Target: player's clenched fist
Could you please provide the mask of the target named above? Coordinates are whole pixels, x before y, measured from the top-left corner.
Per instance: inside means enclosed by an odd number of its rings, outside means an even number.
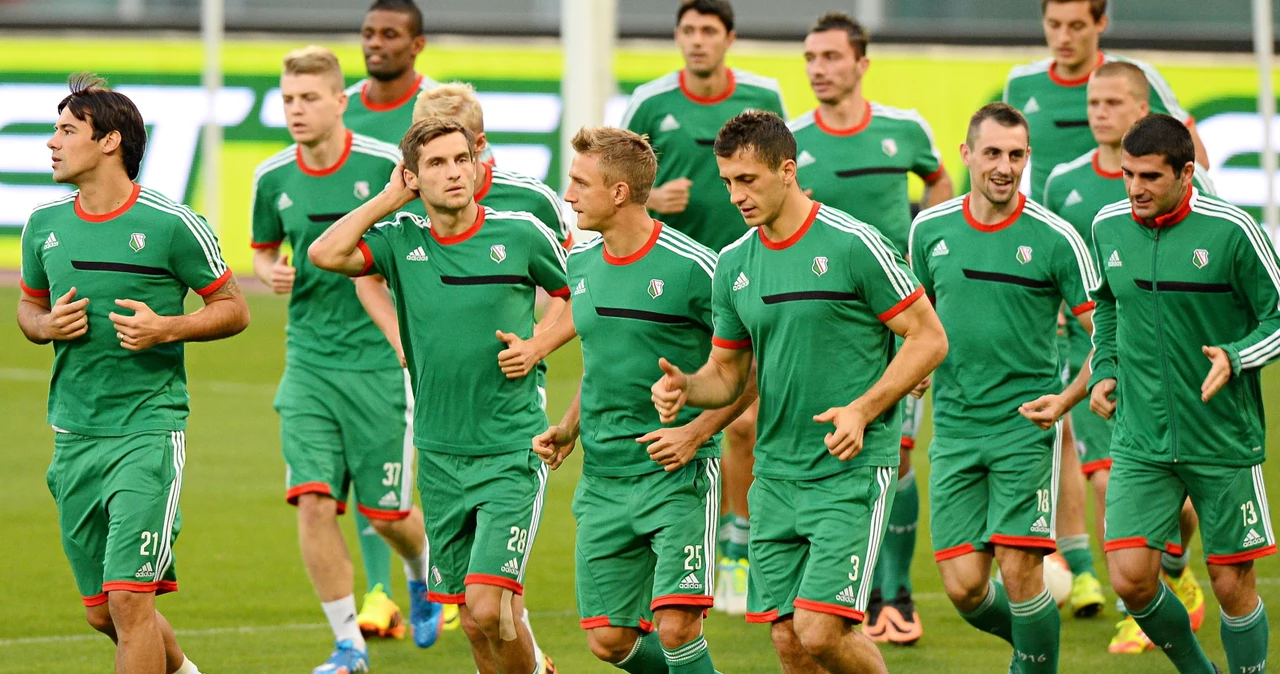
[[[270,281],[273,292],[277,294],[289,294],[292,290],[297,270],[289,263],[289,255],[282,255],[276,260],[271,269]]]
[[[854,405],[832,407],[813,418],[816,423],[834,423],[835,430],[826,434],[824,442],[831,454],[841,461],[846,461],[855,457],[862,450],[866,421],[861,410]]]
[[[155,314],[144,302],[127,299],[119,299],[114,302],[121,308],[135,311],[131,317],[114,312],[108,314],[122,347],[131,351],[141,351],[169,341],[166,330],[168,318]]]
[[[1116,381],[1113,377],[1099,381],[1093,388],[1090,397],[1090,409],[1104,419],[1111,419],[1116,409],[1116,404],[1114,400],[1114,394],[1116,387]]]
[[[89,302],[88,298],[74,300],[77,290],[73,286],[68,292],[57,299],[46,316],[44,323],[44,335],[47,339],[64,341],[75,339],[86,334],[88,324],[86,308]]]
[[[532,447],[535,454],[552,470],[556,470],[573,450],[576,442],[576,434],[561,426],[551,426],[544,432],[533,438]]]
[[[669,423],[675,420],[676,416],[687,400],[687,393],[688,378],[680,369],[664,358],[659,358],[659,365],[664,374],[651,388],[652,398],[662,423]]]
[[[495,336],[507,346],[498,355],[499,365],[504,375],[509,379],[515,379],[527,376],[542,359],[543,355],[535,347],[535,343],[529,340],[523,340],[516,335],[498,330]]]
[[[693,181],[682,177],[667,182],[662,185],[653,188],[647,201],[647,207],[661,214],[672,214],[681,213],[687,208],[690,198],[690,188]]]

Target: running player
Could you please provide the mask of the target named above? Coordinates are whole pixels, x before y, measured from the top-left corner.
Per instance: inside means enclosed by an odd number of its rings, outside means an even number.
[[[870,63],[866,55],[870,35],[862,25],[842,12],[830,12],[819,18],[805,39],[805,63],[810,84],[819,103],[818,108],[790,122],[799,152],[797,162],[799,183],[815,198],[879,229],[897,250],[905,254],[911,217],[907,173],[913,173],[924,179],[925,191],[920,207],[927,208],[952,198],[953,189],[926,121],[918,113],[869,102],[863,97],[861,83]],[[915,397],[903,398],[903,428],[897,489],[863,631],[873,640],[912,645],[924,633],[911,596],[910,568],[917,536],[919,496],[909,457],[919,420]]]
[[[1125,131],[1150,112],[1147,101],[1148,82],[1143,71],[1132,63],[1117,61],[1103,64],[1093,73],[1088,88],[1088,117],[1097,147],[1079,158],[1055,168],[1045,186],[1045,207],[1072,224],[1088,245],[1092,243],[1092,221],[1102,207],[1125,198],[1121,169],[1121,140]],[[1075,434],[1075,446],[1085,475],[1092,486],[1095,498],[1096,531],[1102,535],[1106,487],[1110,472],[1111,424],[1085,408],[1077,408],[1070,416]],[[1100,584],[1095,576],[1088,535],[1058,536],[1058,546],[1075,576],[1070,605],[1077,616],[1096,613],[1103,601]],[[1189,545],[1183,545],[1183,556],[1162,555],[1163,574],[1188,609],[1194,630],[1198,630],[1205,614],[1203,591],[1188,565]],[[1113,653],[1138,653],[1153,647],[1132,619],[1127,617],[1118,626],[1119,631],[1108,648]],[[1081,370],[1092,346],[1090,336],[1073,323],[1067,323],[1069,378]],[[1184,506],[1180,525],[1182,540],[1189,542],[1197,521],[1189,502]],[[1197,166],[1192,183],[1204,194],[1213,194],[1204,171]],[[1064,482],[1072,477],[1064,474]]]
[[[1280,262],[1266,233],[1245,212],[1200,192],[1192,183],[1195,153],[1190,133],[1176,118],[1153,114],[1130,127],[1122,141],[1122,171],[1129,199],[1104,207],[1094,219],[1094,254],[1104,272],[1099,289],[1090,407],[1104,418],[1115,416],[1110,483],[1107,492],[1105,548],[1112,585],[1147,636],[1183,672],[1216,672],[1195,639],[1185,607],[1158,577],[1162,551],[1180,551],[1178,509],[1189,495],[1199,515],[1209,574],[1222,611],[1221,636],[1230,672],[1265,671],[1269,637],[1267,615],[1257,592],[1253,560],[1277,552],[1262,473],[1265,449],[1260,369],[1280,356],[1275,337],[1280,331]]]
[[[173,545],[181,527],[179,504],[185,458],[185,427],[189,412],[183,342],[225,339],[246,329],[250,312],[207,224],[190,209],[135,183],[146,146],[146,130],[140,113],[130,99],[106,88],[105,80],[85,73],[69,79],[71,93],[59,103],[55,132],[46,145],[51,150],[54,182],[76,186],[76,192],[36,207],[23,230],[18,325],[29,341],[55,345],[47,420],[55,432],[55,450],[47,482],[58,508],[62,542],[91,626],[117,643],[116,672],[198,674],[179,646],[171,626],[155,608],[155,595],[178,590]],[[205,307],[185,315],[183,301],[190,288],[203,298]]]
[[[319,267],[353,276],[378,273],[390,283],[415,396],[414,443],[418,450],[418,481],[431,540],[430,599],[467,606],[461,617],[479,672],[544,672],[523,621],[523,582],[541,514],[548,470],[530,450],[532,437],[547,428],[532,370],[538,361],[573,337],[571,321],[564,320],[532,336],[535,286],[546,288],[553,296],[567,297],[563,250],[551,229],[527,213],[495,211],[475,204],[475,147],[470,131],[456,121],[431,119],[413,124],[400,146],[407,168],[395,170],[384,190],[337,222],[308,248],[311,261]],[[429,219],[402,211],[404,206],[421,195]]]
[[[716,252],[742,235],[747,226],[721,187],[718,170],[710,149],[719,130],[728,119],[749,108],[786,115],[777,81],[724,65],[724,57],[736,38],[733,8],[728,0],[681,0],[676,17],[675,37],[686,67],[636,88],[620,126],[647,136],[660,160],[656,182],[647,204],[653,216]],[[725,538],[717,591],[717,605],[734,615],[745,613],[748,571],[746,558],[749,527],[747,491],[752,481],[752,450],[756,435],[756,407],[752,407],[725,431],[724,494],[732,517],[726,518],[720,532]]]
[[[1087,247],[1075,229],[1017,191],[1029,156],[1027,122],[1017,110],[1003,103],[991,103],[972,115],[961,153],[973,191],[918,214],[910,232],[910,260],[929,296],[933,298],[954,350],[934,375],[933,415],[934,436],[930,446],[931,537],[946,592],[964,619],[978,629],[1002,637],[1014,647],[1013,666],[1024,673],[1058,671],[1060,620],[1058,609],[1043,580],[1043,555],[1053,551],[1061,434],[1057,420],[1085,396],[1085,376],[1077,377],[1062,393],[1057,350],[1057,317],[1063,301],[1088,332],[1094,306],[1087,293],[1097,279]],[[1004,583],[990,581],[992,558],[998,560]]]
[[[929,302],[916,301],[925,294],[891,244],[873,228],[840,211],[808,199],[796,181],[796,143],[783,121],[772,113],[753,111],[736,116],[720,131],[713,149],[733,202],[754,230],[723,249],[715,273],[713,296],[714,335],[710,359],[691,375],[663,359],[663,376],[651,389],[663,423],[671,423],[684,405],[713,409],[733,403],[748,382],[753,351],[759,365],[760,435],[751,497],[750,586],[748,622],[771,623],[772,638],[784,671],[883,672],[886,667],[875,645],[853,627],[864,618],[877,556],[893,499],[900,430],[897,402],[920,383],[946,354],[946,336]],[[893,334],[905,337],[895,354]]]
[[[367,651],[355,611],[352,569],[337,521],[353,486],[358,509],[404,561],[411,602],[410,620],[416,644],[424,648],[433,645],[441,628],[441,607],[426,600],[427,553],[421,512],[413,503],[411,483],[413,454],[407,427],[406,374],[393,350],[364,311],[348,278],[316,268],[304,256],[291,264],[280,248],[286,241],[293,251],[304,251],[328,226],[372,196],[371,186],[381,185],[400,159],[397,148],[345,129],[341,113],[346,102],[338,58],[326,48],[311,46],[285,55],[281,86],[288,128],[296,143],[265,161],[255,172],[252,226],[255,273],[277,293],[290,294],[286,366],[274,404],[281,418],[281,439],[287,470],[287,502],[297,506],[302,558],[335,636],[337,648],[320,672],[368,665]],[[404,625],[392,621],[379,635],[403,636]]]

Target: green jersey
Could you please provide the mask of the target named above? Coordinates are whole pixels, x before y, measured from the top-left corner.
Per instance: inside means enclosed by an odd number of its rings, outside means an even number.
[[[88,333],[72,341],[55,341],[47,420],[51,425],[76,434],[94,436],[121,436],[140,432],[185,430],[189,409],[183,343],[161,344],[136,353],[122,348],[109,315],[112,311],[127,315],[133,313],[114,304],[118,298],[142,302],[160,316],[184,315],[184,299],[189,288],[203,296],[213,293],[232,277],[221,255],[217,238],[200,215],[155,191],[135,184],[128,202],[109,214],[91,215],[79,208],[78,191],[35,208],[21,234],[22,261],[20,283],[25,294],[56,299],[76,287],[76,300],[87,298]]]
[[[1053,59],[1045,59],[1031,64],[1016,66],[1010,71],[1001,100],[1020,110],[1028,120],[1032,150],[1030,194],[1033,200],[1042,201],[1045,183],[1051,171],[1059,164],[1069,161],[1097,146],[1087,120],[1087,85],[1090,75],[1074,80],[1065,80],[1055,75]],[[1143,69],[1150,86],[1150,109],[1152,113],[1164,113],[1190,124],[1191,116],[1180,107],[1172,90],[1162,76],[1152,67],[1142,62],[1099,52],[1096,67],[1110,61],[1126,61]]]
[[[658,158],[658,168],[655,185],[661,185],[678,178],[688,178],[691,182],[688,205],[682,213],[653,215],[716,252],[740,237],[748,228],[740,213],[732,203],[720,177],[713,149],[714,142],[721,128],[729,119],[749,109],[775,112],[785,119],[786,115],[779,87],[775,80],[736,69],[729,69],[729,88],[716,98],[703,98],[692,93],[685,86],[685,71],[674,72],[638,87],[633,94],[619,126],[648,136]]]
[[[899,251],[905,254],[911,218],[907,173],[915,173],[927,183],[933,183],[945,173],[928,123],[915,110],[905,110],[868,102],[862,123],[850,129],[834,129],[824,123],[818,110],[806,113],[789,124],[797,143],[798,179],[802,188],[812,190],[812,198],[841,210],[879,229]]]
[[[639,251],[622,259],[608,254],[601,236],[573,248],[568,259],[569,286],[572,290],[574,323],[581,341],[583,357],[583,376],[581,390],[581,436],[584,449],[583,474],[615,477],[646,474],[664,470],[635,439],[663,426],[653,405],[650,388],[663,374],[657,363],[662,356],[689,373],[698,370],[710,354],[712,329],[711,286],[717,256],[685,235],[654,220],[652,236]],[[719,437],[708,440],[697,452],[695,459],[719,456]],[[684,426],[701,412],[686,406],[668,427]]]
[[[532,438],[547,428],[534,376],[508,380],[498,365],[498,354],[507,347],[494,334],[499,330],[527,339],[533,337],[535,285],[555,296],[568,298],[565,264],[567,254],[550,229],[528,213],[500,212],[481,206],[475,223],[461,234],[439,237],[428,220],[407,212],[397,213],[393,221],[380,223],[366,233],[359,247],[367,259],[364,272],[384,275],[395,297],[400,332],[414,392],[414,445],[421,450],[446,454],[479,456],[529,450]]]
[[[358,81],[346,89],[348,100],[348,107],[343,117],[345,126],[352,130],[397,147],[412,123],[412,115],[416,98],[421,91],[439,86],[438,82],[420,74],[410,92],[398,100],[383,104],[375,104],[366,97],[370,81],[366,78]]]
[[[347,130],[344,154],[334,166],[320,171],[306,167],[296,143],[263,162],[255,172],[252,202],[252,246],[257,249],[279,248],[286,240],[294,252],[292,263],[297,271],[289,302],[286,348],[287,361],[340,370],[370,370],[399,368],[397,355],[360,303],[351,280],[339,274],[316,268],[305,254],[311,243],[342,217],[379,191],[401,157],[395,147]]]
[[[950,351],[934,374],[933,419],[936,433],[949,437],[975,437],[1028,428],[1031,423],[1018,413],[1019,405],[1062,389],[1057,339],[1057,319],[1063,300],[1076,316],[1094,307],[1087,290],[1096,285],[1097,275],[1086,244],[1070,225],[1019,193],[1017,210],[1003,222],[986,226],[972,217],[967,194],[921,212],[912,224],[909,250],[912,266],[931,298],[948,336]]]
[[[865,466],[897,466],[901,431],[896,404],[865,426],[863,449],[854,459],[842,462],[829,453],[823,439],[833,426],[815,423],[812,418],[832,407],[849,405],[880,379],[894,353],[894,334],[883,324],[925,294],[897,251],[876,229],[838,210],[815,202],[808,219],[795,234],[782,243],[766,239],[761,228],[747,233],[721,251],[714,278],[713,309],[715,323],[714,346],[755,351],[760,399],[755,475],[788,480],[820,479]]]

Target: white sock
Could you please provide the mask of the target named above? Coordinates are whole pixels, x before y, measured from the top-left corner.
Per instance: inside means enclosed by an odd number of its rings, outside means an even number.
[[[173,674],[200,674],[199,670],[191,660],[184,655],[184,660],[182,664]]]
[[[427,576],[429,553],[427,548],[424,544],[424,549],[421,555],[413,559],[404,559],[404,568],[407,579],[411,581],[424,581]]]
[[[353,594],[331,602],[322,602],[322,606],[335,637],[335,641],[350,640],[357,649],[367,653],[367,647],[356,620],[357,612]]]
[[[530,623],[528,610],[525,608],[522,613],[521,620],[529,631],[530,637],[534,652],[536,662],[538,663],[539,672],[544,664],[544,655],[538,644]]]

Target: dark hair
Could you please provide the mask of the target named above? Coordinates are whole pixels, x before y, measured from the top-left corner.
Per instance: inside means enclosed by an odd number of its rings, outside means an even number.
[[[69,76],[68,83],[71,93],[60,102],[57,108],[59,115],[67,107],[78,120],[90,122],[93,130],[92,138],[96,142],[114,130],[122,136],[120,146],[124,167],[129,178],[134,181],[138,176],[141,161],[145,153],[147,140],[146,129],[141,115],[134,103],[127,97],[106,87],[108,80],[91,73],[83,72]]]
[[[734,10],[728,0],[681,0],[677,14],[677,26],[688,11],[695,11],[701,14],[714,15],[720,19],[727,32],[732,32],[734,28]]]
[[[1135,123],[1125,134],[1122,140],[1122,150],[1132,156],[1163,155],[1175,174],[1180,173],[1187,164],[1195,162],[1195,149],[1191,134],[1184,123],[1171,116],[1164,114],[1151,114]]]
[[[834,11],[821,15],[809,30],[810,34],[834,30],[845,31],[856,58],[860,58],[866,55],[870,39],[868,30],[855,19],[842,12]]]
[[[420,10],[413,0],[374,0],[368,9],[366,13],[374,11],[387,11],[407,14],[410,19],[410,32],[412,37],[422,36],[423,24],[423,16]]]
[[[461,133],[466,140],[471,156],[475,157],[475,137],[466,127],[456,120],[441,118],[429,118],[413,123],[399,144],[399,148],[403,157],[405,168],[416,175],[418,174],[421,148],[435,139],[455,133]]]
[[[714,144],[714,151],[717,156],[729,159],[740,151],[748,149],[753,151],[757,159],[772,170],[776,170],[787,160],[796,160],[797,146],[794,136],[784,121],[775,113],[756,110],[748,110],[730,119],[720,130]]]
[[[1047,11],[1048,5],[1052,3],[1087,2],[1089,3],[1090,12],[1095,23],[1101,19],[1106,14],[1107,8],[1107,0],[1041,0],[1042,10],[1042,17]]]
[[[972,149],[979,128],[984,121],[991,120],[1004,127],[1009,128],[1020,126],[1029,133],[1028,123],[1023,115],[1015,108],[1003,102],[995,102],[982,106],[970,119],[966,136],[966,144]]]

